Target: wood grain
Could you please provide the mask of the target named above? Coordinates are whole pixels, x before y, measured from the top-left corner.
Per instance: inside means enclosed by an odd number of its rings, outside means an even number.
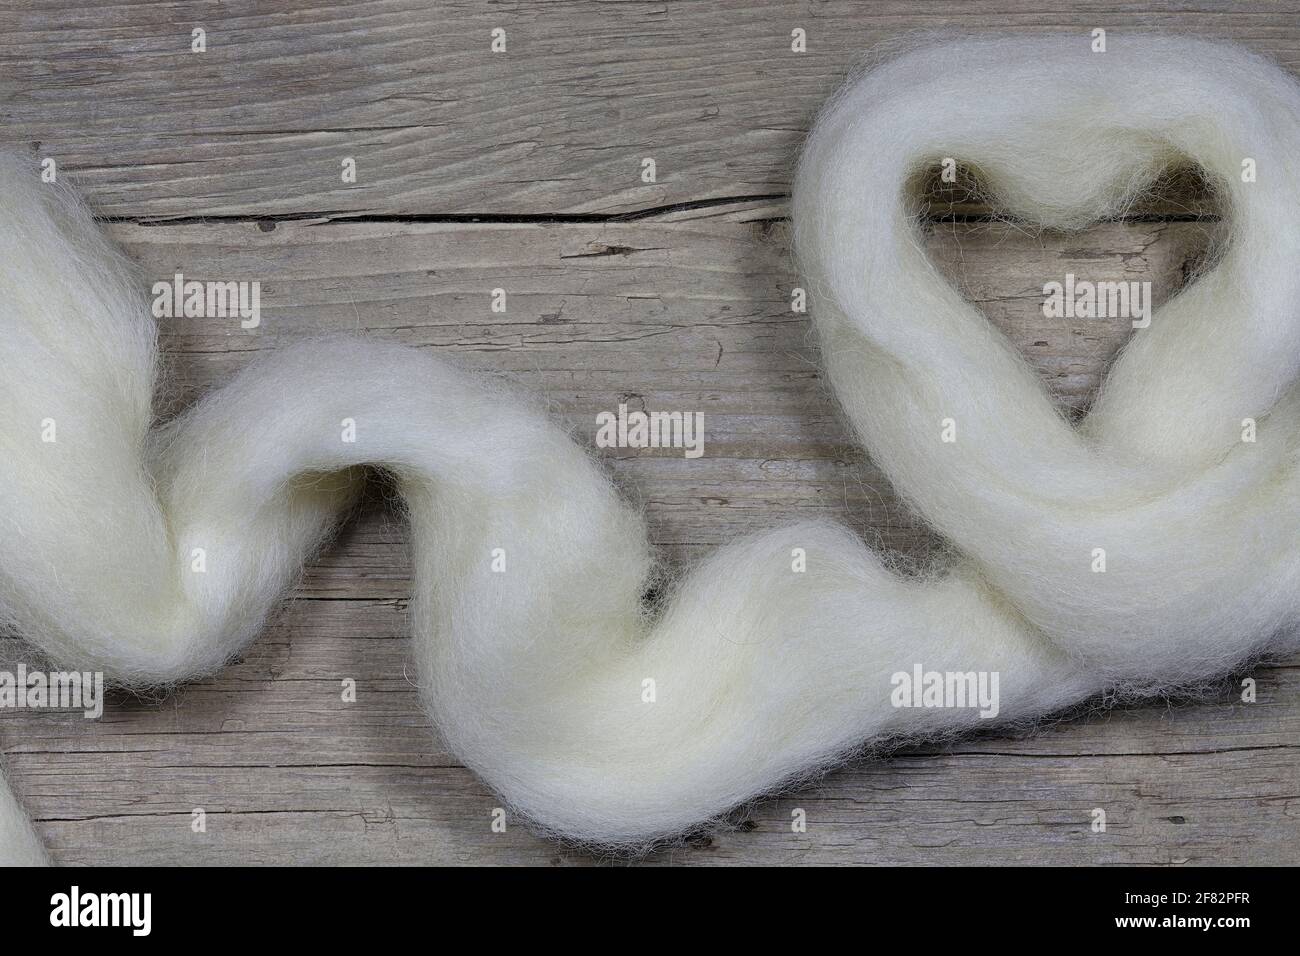
[[[149,283],[173,276],[261,282],[262,326],[245,331],[235,319],[165,319],[162,415],[174,414],[257,355],[301,336],[342,330],[410,344],[517,381],[590,448],[598,412],[618,405],[705,413],[705,455],[595,448],[625,493],[644,506],[658,553],[680,567],[739,534],[814,515],[842,520],[906,567],[941,547],[857,447],[825,387],[808,316],[795,311],[786,199],[795,149],[821,101],[868,45],[932,26],[1022,30],[1162,28],[1237,38],[1300,69],[1297,4],[727,3],[426,4],[399,0],[305,10],[286,2],[188,7],[127,2],[97,11],[25,0],[0,9],[0,137],[35,158],[51,154],[85,188]],[[152,700],[116,696],[99,722],[64,713],[0,712],[6,767],[60,863],[605,863],[602,857],[533,837],[517,820],[492,833],[493,795],[439,746],[407,677],[410,574],[404,526],[379,483],[330,549],[311,565],[278,621],[228,670]],[[1242,703],[1237,674],[1201,701],[1150,702],[1073,715],[1023,736],[991,735],[857,761],[802,789],[740,809],[721,827],[648,857],[650,863],[1300,863],[1300,660],[1257,667],[1258,701]],[[1041,310],[1043,282],[1064,278],[1149,280],[1162,303],[1194,275],[1223,229],[1192,184],[1153,198],[1134,218],[1063,236],[999,220],[969,192],[938,193],[921,238],[939,268],[1027,355],[1066,414],[1082,412],[1130,331],[1127,320],[1047,320]],[[0,669],[33,660],[25,644],[0,638]],[[340,155],[357,156],[361,181],[345,189],[337,174]],[[209,53],[187,54],[191,25],[208,29]],[[790,28],[807,26],[809,54],[788,53]],[[507,27],[508,54],[487,53],[488,30]],[[656,157],[660,183],[638,182],[641,156]],[[490,310],[494,288],[507,290],[507,313]],[[343,680],[357,681],[357,702],[342,701]],[[807,832],[791,832],[794,810],[806,811]],[[1091,830],[1094,808],[1107,812],[1106,832]],[[206,833],[190,828],[197,808],[206,811]]]
[[[619,483],[646,505],[655,543],[672,562],[688,561],[738,533],[817,513],[846,521],[901,559],[923,555],[933,542],[855,446],[822,385],[808,317],[792,312],[787,224],[739,216],[625,224],[364,224],[296,222],[112,227],[150,281],[172,275],[260,279],[266,288],[262,327],[243,331],[235,320],[179,319],[164,322],[171,409],[179,408],[262,350],[302,334],[354,329],[446,353],[540,393],[580,441],[592,441],[595,413],[621,401],[705,411],[706,457],[692,462],[664,451],[604,453]],[[118,701],[100,723],[60,714],[3,715],[14,778],[60,858],[69,861],[218,862],[591,862],[594,858],[533,838],[518,826],[491,833],[491,793],[436,746],[404,671],[409,645],[405,607],[411,588],[403,527],[378,492],[310,571],[280,622],[232,669],[156,702]],[[731,827],[651,858],[662,862],[1197,862],[1294,860],[1298,793],[1296,667],[1260,669],[1260,702],[1242,705],[1230,687],[1200,706],[1135,708],[1059,725],[1029,739],[968,741],[837,771],[818,785],[738,814]],[[1065,407],[1083,405],[1127,332],[1126,323],[1047,320],[1041,313],[1041,282],[1067,271],[1100,278],[1150,278],[1159,302],[1171,295],[1212,239],[1216,224],[1200,222],[1107,223],[1080,235],[1033,234],[1014,223],[931,223],[926,241],[935,261],[1025,351]],[[1111,823],[1105,835],[1090,830],[1092,808],[1106,808]],[[490,289],[507,288],[508,313],[490,312]],[[808,814],[808,832],[790,832],[790,813],[798,806]],[[206,834],[189,830],[195,807],[209,814]],[[356,704],[340,700],[345,677],[359,684]],[[11,641],[6,660],[26,653]]]
[[[75,0],[23,0],[0,7],[0,141],[76,173],[103,214],[128,218],[258,217],[271,215],[610,214],[716,199],[787,193],[796,150],[823,100],[866,55],[924,31],[1075,32],[1084,44],[1097,26],[1119,44],[1127,31],[1166,30],[1232,39],[1300,68],[1299,4],[1291,0],[1227,3],[1205,0],[1183,2],[948,0],[660,2],[382,0],[342,5],[289,3],[165,4],[141,0],[91,6]],[[343,183],[340,163],[349,156],[357,162],[357,183]],[[657,183],[641,182],[641,162],[648,156],[656,161]],[[791,30],[807,31],[807,53],[791,53]],[[506,53],[490,52],[492,29],[506,30]],[[191,53],[191,31],[206,30],[207,52]]]

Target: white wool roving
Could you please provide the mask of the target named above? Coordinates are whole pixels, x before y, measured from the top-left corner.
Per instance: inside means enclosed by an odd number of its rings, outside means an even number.
[[[1295,81],[1251,54],[1205,41],[1117,36],[1103,55],[1079,38],[967,40],[913,50],[853,82],[819,118],[802,159],[795,194],[796,239],[833,383],[851,422],[895,485],[956,548],[958,563],[940,575],[899,577],[843,527],[813,521],[743,539],[719,550],[679,583],[656,618],[642,607],[651,561],[644,525],[587,455],[535,409],[426,353],[351,339],[292,346],[255,363],[171,424],[150,430],[156,329],[126,270],[78,206],[5,163],[0,178],[0,602],[4,620],[57,663],[140,687],[210,674],[251,641],[353,494],[359,462],[390,469],[409,510],[415,570],[412,623],[421,697],[451,750],[539,828],[582,841],[633,847],[683,832],[761,794],[797,781],[864,746],[970,729],[983,721],[975,707],[897,707],[893,674],[925,671],[997,673],[1000,721],[1033,719],[1110,688],[1134,694],[1199,683],[1289,641],[1300,614],[1298,366],[1300,361],[1299,93]],[[1024,359],[934,270],[917,239],[911,182],[946,156],[975,167],[1012,213],[1053,227],[1075,227],[1118,211],[1173,159],[1196,163],[1219,190],[1234,225],[1215,268],[1163,307],[1118,359],[1096,404],[1077,431],[1060,416]],[[42,854],[8,795],[0,799],[0,860],[36,861]],[[340,422],[354,419],[356,443],[340,441]],[[1254,159],[1259,180],[1242,182],[1242,159]],[[42,443],[42,421],[57,422],[57,442]],[[1256,442],[1241,441],[1246,418],[1258,422]],[[940,440],[945,418],[954,420],[956,441]],[[493,549],[505,550],[505,572],[493,571]],[[206,552],[206,572],[193,571],[194,549]]]

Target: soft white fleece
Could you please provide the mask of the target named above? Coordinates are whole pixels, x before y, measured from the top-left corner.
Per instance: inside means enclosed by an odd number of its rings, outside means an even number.
[[[890,677],[901,670],[998,671],[1001,721],[1031,719],[1110,688],[1142,693],[1210,679],[1283,641],[1299,614],[1297,367],[1300,362],[1299,92],[1279,69],[1236,49],[1188,39],[1113,36],[1109,53],[1092,54],[1085,37],[966,40],[914,50],[855,80],[824,112],[807,143],[794,193],[797,245],[832,380],[850,421],[893,483],[962,556],[946,574],[901,578],[843,527],[813,521],[743,539],[718,550],[675,587],[661,614],[651,620],[640,602],[652,561],[643,524],[585,453],[533,406],[422,351],[347,339],[289,347],[258,361],[171,424],[151,430],[156,328],[134,282],[81,209],[10,162],[0,165],[0,604],[4,619],[56,662],[135,686],[175,682],[216,670],[252,641],[355,490],[358,462],[391,469],[409,510],[415,571],[412,623],[421,697],[451,750],[538,827],[584,841],[631,846],[680,833],[768,790],[797,781],[860,747],[976,726],[976,709],[896,709]],[[1222,194],[1232,220],[1231,238],[1216,268],[1167,304],[1119,357],[1094,408],[1077,431],[1060,416],[1024,359],[935,271],[918,241],[909,182],[948,155],[976,168],[1012,214],[1071,229],[1119,211],[1173,159],[1197,163]],[[0,793],[0,860],[33,861],[42,855],[8,795]],[[1258,183],[1240,181],[1242,158],[1257,161]],[[1241,442],[1242,419],[1258,420],[1258,441]],[[57,421],[57,444],[41,443],[42,420]],[[345,418],[356,420],[356,443],[340,441]],[[206,573],[191,571],[194,548],[206,550]],[[1092,572],[1096,547],[1107,550],[1107,572]],[[940,441],[945,418],[955,420],[957,441]],[[494,548],[506,550],[506,572],[492,571]],[[806,551],[806,572],[794,572],[793,548]],[[644,680],[655,680],[656,701],[643,701]]]

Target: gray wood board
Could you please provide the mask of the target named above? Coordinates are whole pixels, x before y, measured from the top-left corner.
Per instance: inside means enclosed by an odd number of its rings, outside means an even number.
[[[302,335],[342,329],[417,345],[514,379],[545,401],[579,441],[591,444],[596,412],[627,401],[641,408],[703,410],[706,456],[689,462],[672,450],[598,450],[624,490],[646,506],[655,543],[672,562],[685,563],[738,534],[814,514],[842,519],[905,563],[934,544],[857,447],[824,388],[808,317],[791,311],[788,227],[764,209],[740,208],[631,223],[492,224],[291,222],[112,226],[149,283],[172,276],[258,279],[264,286],[262,326],[244,331],[235,319],[174,319],[162,323],[169,376],[163,405],[173,411],[222,381],[257,352]],[[279,621],[229,670],[152,702],[116,698],[101,722],[61,713],[2,713],[0,726],[15,784],[62,862],[591,862],[599,859],[534,837],[514,821],[503,835],[491,831],[492,794],[439,747],[407,678],[409,573],[404,528],[379,491],[307,574]],[[1257,670],[1259,702],[1241,704],[1234,681],[1205,702],[1138,706],[1051,725],[1034,737],[961,741],[852,765],[811,786],[737,812],[728,828],[650,857],[655,862],[1100,862],[1133,863],[1297,862],[1300,710],[1295,661]],[[1063,406],[1083,406],[1129,331],[1127,321],[1048,320],[1041,313],[1041,282],[1070,270],[1094,278],[1150,278],[1158,302],[1179,287],[1217,228],[1212,222],[1106,223],[1079,235],[1036,234],[1014,223],[932,223],[926,242],[937,263],[1029,357]],[[30,658],[18,642],[8,641],[0,662]],[[490,310],[492,288],[507,289],[507,313]],[[342,703],[341,681],[357,680],[357,703]],[[1091,831],[1093,809],[1107,810],[1107,832]],[[795,808],[807,812],[807,833],[790,830]],[[190,830],[196,807],[207,812],[206,833]]]
[[[1071,32],[1087,45],[1092,28],[1105,28],[1112,47],[1135,31],[1173,31],[1236,40],[1293,68],[1300,67],[1300,4],[1293,2],[1009,2],[1002,0],[819,2],[764,0],[695,3],[570,1],[486,4],[472,0],[383,0],[347,5],[302,5],[283,2],[186,5],[127,0],[107,6],[62,0],[22,1],[0,8],[0,142],[76,173],[101,213],[119,217],[254,217],[274,215],[613,214],[715,199],[787,193],[797,149],[823,101],[865,56],[931,31]],[[506,30],[506,52],[490,51],[494,28]],[[656,183],[642,182],[642,160],[655,159]],[[806,31],[807,52],[791,52],[794,29]],[[357,182],[343,183],[341,163],[356,160]],[[192,52],[192,30],[205,30],[206,52]]]

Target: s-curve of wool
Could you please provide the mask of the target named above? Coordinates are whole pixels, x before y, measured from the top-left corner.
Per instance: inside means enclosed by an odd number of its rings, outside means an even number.
[[[998,675],[996,721],[1029,721],[1105,692],[1148,694],[1201,683],[1294,642],[1300,615],[1300,272],[1299,87],[1275,65],[1234,47],[1186,38],[1127,36],[1098,57],[1076,38],[965,39],[917,47],[855,78],[819,116],[802,156],[793,197],[796,245],[828,371],[845,413],[877,465],[959,556],[941,571],[902,577],[845,528],[815,520],[747,537],[723,547],[680,579],[654,616],[641,603],[653,566],[645,526],[588,454],[528,401],[423,351],[345,338],[298,344],[259,359],[172,422],[151,426],[158,336],[140,287],[82,207],[8,159],[0,168],[0,616],[51,661],[138,688],[210,675],[251,643],[357,491],[361,463],[389,470],[409,511],[415,672],[423,703],[449,749],[542,832],[625,849],[681,834],[765,793],[793,785],[866,747],[966,730],[985,722],[990,709],[899,706],[893,677],[926,671]],[[977,170],[1008,214],[1068,230],[1119,214],[1173,162],[1195,165],[1219,193],[1232,225],[1214,267],[1158,310],[1119,356],[1086,419],[1071,426],[1021,355],[935,270],[917,238],[916,176],[949,155]],[[46,854],[13,795],[0,786],[0,862],[41,862]],[[356,421],[355,443],[339,441],[340,420]],[[58,442],[40,441],[44,420],[57,421]],[[507,573],[491,570],[494,548],[507,554]],[[1258,166],[1258,181],[1242,182],[1245,157]],[[1242,442],[1244,419],[1258,422],[1256,441]],[[207,555],[204,574],[191,569],[195,548]]]

